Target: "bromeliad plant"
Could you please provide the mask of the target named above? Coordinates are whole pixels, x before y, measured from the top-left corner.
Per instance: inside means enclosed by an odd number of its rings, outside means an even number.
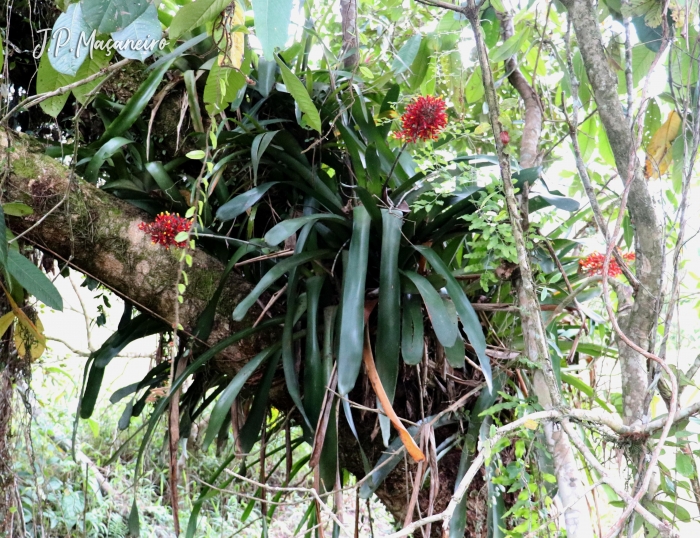
[[[209,412],[203,446],[227,440],[232,408],[252,380],[257,379],[251,406],[235,439],[241,452],[248,453],[263,433],[266,439],[280,429],[280,422],[266,423],[270,391],[280,364],[296,412],[291,415],[313,448],[312,463],[318,466],[321,491],[337,489],[339,431],[333,418],[340,403],[351,431],[365,442],[364,427],[357,431],[349,401],[369,402],[383,411],[379,421],[383,442],[396,453],[403,444],[416,462],[425,458],[419,427],[405,429],[399,417],[448,428],[437,437],[451,440],[456,418],[440,408],[447,395],[421,382],[415,368],[428,368],[430,377],[449,375],[485,386],[478,404],[482,410],[493,406],[503,381],[494,379],[482,325],[467,295],[475,286],[458,279],[479,254],[470,251],[481,230],[472,228],[465,216],[478,210],[481,197],[494,191],[476,184],[474,170],[493,163],[489,156],[466,155],[420,171],[404,146],[392,147],[391,125],[377,125],[373,116],[392,109],[400,94],[396,85],[384,95],[378,93],[327,100],[322,110],[324,122],[339,117],[334,137],[316,153],[302,149],[306,131],[295,127],[288,117],[271,118],[272,112],[290,109],[290,95],[274,91],[265,97],[252,87],[241,104],[242,119],[227,130],[224,122],[210,129],[215,141],[204,165],[208,196],[199,212],[198,243],[227,263],[227,272],[239,262],[260,260],[244,265],[256,287],[230,314],[234,321],[248,321],[251,327],[206,350],[192,341],[180,350],[190,363],[170,389],[177,390],[192,375],[195,381],[180,397],[181,435],[186,436],[191,424]],[[160,213],[152,224],[143,223],[142,230],[163,246],[179,246],[176,235],[189,227],[185,189],[194,189],[197,181],[187,173],[176,183],[168,175],[187,161],[166,164],[132,161],[133,175],[162,188],[157,198],[109,180],[103,186],[144,208],[177,211],[183,216]],[[436,139],[448,121],[442,99],[422,96],[408,106],[396,138],[419,145]],[[281,325],[280,339],[251,359],[241,370],[212,376],[206,365],[218,352],[251,333]],[[114,394],[113,401],[135,394],[119,423],[124,429],[143,410],[153,387],[161,386],[167,376],[163,362],[139,384]],[[374,472],[368,456],[361,452],[368,478],[360,493],[370,496],[402,459],[381,457]],[[115,345],[92,362],[81,407],[83,417],[89,416],[105,365]],[[157,323],[144,327],[139,316],[120,329],[119,344],[164,328]],[[260,323],[248,313],[256,303],[271,305],[280,295],[281,316]],[[197,336],[207,339],[221,288],[203,315]],[[140,455],[168,401],[167,396],[157,402]],[[421,403],[397,389],[398,381],[417,384]],[[540,173],[535,169],[518,171],[517,182],[534,182]],[[363,366],[373,390],[369,392],[358,383]],[[138,133],[113,154],[140,145]],[[454,187],[435,189],[440,180],[455,180]],[[465,527],[463,503],[454,528]],[[193,537],[198,510],[194,510],[188,529]],[[320,99],[330,89],[316,80]],[[198,506],[211,495],[211,489],[203,488]],[[465,355],[472,357],[479,368],[465,366]],[[211,137],[193,137],[204,148]],[[476,446],[468,445],[462,451],[468,458]],[[102,173],[111,174],[110,163],[103,163]],[[440,203],[420,203],[425,196]],[[477,433],[482,420],[474,420]],[[391,423],[398,435],[393,441]],[[208,483],[218,480],[219,470]]]
[[[176,377],[167,361],[154,368],[142,381],[112,394],[113,403],[130,397],[118,426],[124,430],[158,395],[137,460],[137,477],[148,443],[174,394],[179,396],[179,436],[188,438],[192,424],[209,415],[202,443],[224,445],[233,427],[237,449],[206,482],[227,486],[218,479],[237,453],[249,454],[255,443],[283,430],[284,420],[268,420],[268,410],[286,399],[274,397],[279,372],[292,405],[281,409],[302,431],[302,439],[312,446],[310,464],[318,470],[318,490],[325,493],[339,488],[339,466],[347,465],[347,455],[338,455],[339,439],[348,430],[360,441],[363,498],[372,495],[402,459],[402,445],[416,461],[462,446],[462,474],[473,456],[482,421],[480,413],[492,407],[508,380],[494,373],[487,351],[485,330],[468,297],[480,291],[478,283],[461,279],[468,265],[494,268],[500,262],[478,249],[484,232],[467,217],[478,212],[484,196],[495,195],[495,188],[478,184],[476,171],[497,162],[493,155],[457,155],[426,164],[415,162],[410,153],[461,146],[452,133],[449,145],[439,135],[448,125],[448,111],[442,98],[427,95],[411,99],[398,123],[382,121],[399,115],[400,86],[358,88],[345,72],[306,69],[303,81],[289,68],[295,61],[304,66],[303,49],[255,60],[247,47],[239,69],[218,65],[216,52],[184,58],[171,52],[153,64],[140,88],[124,106],[98,94],[92,105],[106,125],[106,132],[90,145],[77,148],[77,169],[86,180],[148,212],[156,220],[142,223],[141,230],[160,246],[181,248],[195,214],[197,244],[227,265],[191,339],[181,344],[174,362],[186,365]],[[157,149],[148,125],[138,119],[173,64],[180,68],[194,131],[182,142],[189,152],[166,163],[153,159]],[[89,358],[79,411],[84,419],[92,414],[106,365],[130,341],[168,329],[143,313],[133,318],[129,305],[116,334]],[[248,327],[206,348],[228,273],[239,264],[255,287],[227,316]],[[239,369],[212,368],[217,355],[231,345],[261,331],[278,331],[279,337]],[[379,458],[370,453],[366,423],[355,423],[350,401],[378,408],[382,442],[390,450]],[[463,413],[444,410],[464,391],[453,386],[453,380],[481,388],[464,444],[458,433]],[[572,200],[544,191],[530,200],[532,212],[549,205],[571,207]],[[188,524],[188,536],[195,536],[199,509],[214,493],[208,486],[202,488]],[[435,429],[437,445],[430,450],[418,424],[405,429],[401,418]],[[539,180],[539,169],[524,169],[514,174],[518,187]],[[453,536],[464,535],[466,498],[455,513]],[[235,117],[202,116],[199,100],[212,115],[229,106],[238,112]],[[511,286],[490,286],[488,293],[507,298]],[[250,313],[257,303],[274,313],[269,319]],[[251,404],[243,417],[231,413],[243,400]],[[204,92],[197,86],[196,71],[205,71]],[[138,508],[134,503],[130,526],[138,527]],[[341,406],[346,420],[335,427]],[[66,147],[49,149],[52,155],[62,155]],[[306,461],[295,462],[290,479]],[[184,43],[191,47],[202,41],[194,37]],[[361,383],[363,366],[370,385]],[[169,91],[180,79],[174,78],[166,87]]]

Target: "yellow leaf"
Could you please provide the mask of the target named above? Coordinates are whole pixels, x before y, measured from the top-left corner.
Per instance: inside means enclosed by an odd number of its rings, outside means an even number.
[[[525,427],[531,430],[537,430],[538,428],[538,423],[535,421],[531,419],[527,419],[523,424]]]
[[[666,173],[670,165],[672,157],[670,149],[675,138],[679,135],[681,124],[681,118],[675,110],[670,112],[666,121],[653,135],[646,151],[645,178],[658,178]]]
[[[14,312],[8,312],[0,318],[0,336],[1,338],[9,328],[14,320],[15,316]]]
[[[217,41],[220,51],[218,58],[218,66],[225,67],[240,69],[244,53],[244,33],[238,30],[245,27],[244,10],[234,1],[222,14],[222,23],[218,29]]]
[[[38,316],[33,324],[25,314],[23,318],[18,316],[19,324],[14,336],[15,345],[17,349],[18,353],[21,357],[26,357],[28,352],[32,360],[38,359],[44,352],[46,345],[46,339],[43,333],[44,329]]]

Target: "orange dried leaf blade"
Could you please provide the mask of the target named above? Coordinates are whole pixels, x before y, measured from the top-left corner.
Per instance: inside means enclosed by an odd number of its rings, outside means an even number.
[[[671,154],[670,149],[673,142],[680,133],[681,123],[681,117],[675,110],[670,112],[666,121],[653,135],[646,149],[645,176],[647,179],[652,178],[658,178],[666,173],[671,163]]]
[[[412,437],[400,421],[393,408],[380,381],[378,373],[375,366],[368,334],[366,329],[364,344],[363,361],[372,386],[381,405],[385,413],[399,434],[401,440],[409,454],[415,462],[420,462],[425,460],[425,456],[415,442]]]

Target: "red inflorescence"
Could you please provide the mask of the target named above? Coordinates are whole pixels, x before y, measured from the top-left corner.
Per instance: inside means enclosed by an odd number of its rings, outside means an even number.
[[[446,105],[442,98],[431,96],[422,96],[417,98],[414,102],[407,106],[406,110],[401,119],[402,123],[402,129],[395,134],[397,138],[409,142],[424,141],[437,139],[439,134],[447,126],[447,116],[445,112]]]
[[[168,213],[164,212],[158,215],[153,223],[142,222],[138,228],[151,236],[152,243],[156,244],[160,244],[166,247],[175,246],[183,249],[186,245],[186,241],[176,242],[175,239],[178,233],[189,230],[192,224],[192,220]]]
[[[595,252],[579,261],[579,265],[582,271],[590,275],[602,275],[604,259],[605,257],[603,253]],[[619,276],[623,272],[614,258],[611,258],[608,267],[608,276],[613,277]],[[622,258],[627,262],[631,262],[635,260],[635,253],[622,254]]]
[[[509,131],[503,130],[500,134],[500,138],[503,145],[507,145],[510,141]]]

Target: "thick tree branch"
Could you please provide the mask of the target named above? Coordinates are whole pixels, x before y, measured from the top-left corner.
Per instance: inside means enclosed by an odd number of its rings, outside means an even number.
[[[3,186],[3,200],[24,202],[34,210],[34,214],[23,218],[9,218],[9,224],[14,233],[20,233],[41,222],[27,233],[26,238],[39,247],[70,262],[76,269],[96,277],[126,299],[170,324],[174,324],[177,295],[175,285],[179,267],[178,254],[151,243],[149,237],[138,228],[139,224],[150,219],[145,213],[90,184],[72,176],[71,172],[56,160],[44,155],[42,146],[25,136],[15,136],[0,129],[0,147],[9,159],[9,176]],[[224,268],[222,263],[202,251],[194,251],[192,267],[187,268],[189,282],[179,309],[179,321],[185,331],[191,332],[219,283]],[[208,342],[213,343],[251,324],[261,312],[256,306],[244,322],[231,322],[230,314],[235,306],[253,287],[242,275],[234,270],[230,275],[219,304],[219,312]],[[263,340],[273,339],[274,333],[245,340],[229,348],[217,360],[217,365],[227,372],[235,372],[262,348]],[[53,211],[54,205],[65,198],[62,207]]]
[[[621,327],[624,333],[642,348],[648,349],[656,326],[659,309],[658,298],[661,292],[663,264],[663,227],[655,212],[653,201],[642,172],[641,163],[636,163],[630,183],[628,204],[632,221],[636,230],[644,230],[644,233],[635,233],[636,259],[636,274],[639,284],[630,313]],[[611,72],[603,45],[595,6],[588,0],[562,0],[569,11],[589,81],[592,87],[600,118],[606,131],[616,163],[618,173],[624,184],[628,184],[631,154],[634,150],[633,137],[618,94],[617,77]],[[644,402],[647,384],[647,366],[645,357],[618,339],[621,361],[623,396],[625,419],[629,424],[642,420],[646,413]]]
[[[491,125],[499,161],[499,165],[512,232],[516,248],[521,281],[518,292],[520,305],[522,330],[527,358],[538,365],[533,377],[534,391],[544,409],[559,408],[563,403],[553,370],[547,343],[524,233],[520,218],[521,212],[517,202],[510,166],[510,161],[501,138],[501,127],[499,119],[499,104],[484,38],[479,19],[479,11],[474,0],[468,0],[465,13],[470,22],[474,34]],[[573,538],[586,538],[592,536],[592,526],[578,469],[572,448],[566,436],[554,430],[552,424],[545,424],[545,435],[548,448],[552,455],[559,489],[558,494],[564,506],[570,507],[564,514],[567,535]],[[533,90],[525,93],[531,106],[537,102],[537,97]],[[529,146],[525,149],[529,159],[536,159],[537,145],[535,140],[534,154]],[[539,132],[541,125],[530,125],[533,134]],[[536,112],[531,113],[530,122],[537,122]],[[525,80],[516,81],[522,85]],[[541,112],[538,119],[541,123]]]

